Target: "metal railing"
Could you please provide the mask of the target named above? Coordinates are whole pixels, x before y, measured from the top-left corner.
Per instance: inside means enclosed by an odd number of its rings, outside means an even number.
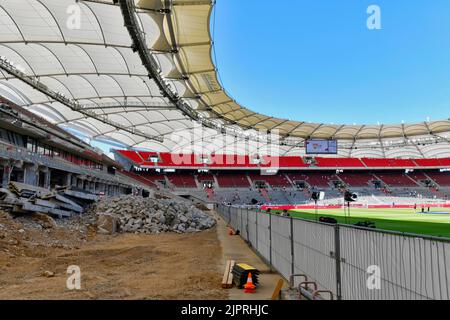
[[[242,238],[274,269],[287,279],[296,274],[303,274],[316,283],[319,290],[331,291],[335,299],[352,300],[416,300],[420,299],[445,300],[450,299],[450,239],[431,237],[361,228],[344,225],[331,225],[318,222],[261,213],[253,209],[242,208],[219,205],[217,211],[233,229],[239,230]]]

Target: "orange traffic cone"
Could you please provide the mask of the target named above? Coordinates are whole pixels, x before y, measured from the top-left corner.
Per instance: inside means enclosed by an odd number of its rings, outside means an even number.
[[[244,293],[255,293],[256,286],[253,283],[252,274],[250,273],[249,272],[247,282],[244,286]]]

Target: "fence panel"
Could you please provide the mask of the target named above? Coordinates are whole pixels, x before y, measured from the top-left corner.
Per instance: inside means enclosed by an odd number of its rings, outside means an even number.
[[[272,243],[271,247],[272,249],[272,264],[275,269],[288,280],[292,272],[291,231],[291,219],[278,216],[272,216],[271,226],[272,236],[271,234]]]
[[[241,212],[241,235],[244,240],[248,241],[248,223],[247,225],[248,219],[248,210],[246,209],[242,209]]]
[[[255,211],[251,210],[248,213],[248,219],[249,223],[248,228],[248,233],[249,241],[252,247],[256,249],[257,249],[257,223],[256,218],[257,220],[257,214]]]
[[[337,284],[340,279],[342,299],[353,300],[412,299],[450,299],[450,241],[403,235],[396,233],[361,229],[350,226],[332,226],[315,222],[258,213],[253,210],[219,206],[219,212],[233,227],[241,231],[241,236],[245,239],[259,252],[261,256],[286,278],[290,277],[293,267],[294,273],[307,275],[309,279],[316,282],[320,289],[330,290],[336,297],[338,293]],[[340,255],[340,261],[338,265],[336,255]]]
[[[334,257],[335,253],[335,227],[308,221],[293,219],[293,226],[294,254],[294,269],[296,274],[306,274],[310,280],[315,281],[320,289],[330,290],[335,296],[337,295],[336,274],[336,261]]]
[[[270,223],[270,215],[264,214],[258,214],[257,221],[258,221],[257,228],[257,249],[263,258],[264,257],[269,263],[271,259],[270,252],[270,231],[269,227]]]
[[[435,299],[449,299],[450,275],[450,245],[447,243],[380,232],[375,232],[342,226],[340,234],[342,266],[342,294],[344,299],[361,300],[385,300],[399,299],[404,300]]]
[[[241,230],[240,222],[241,222],[240,216],[241,210],[240,208],[236,208],[235,225],[235,230]]]
[[[234,230],[235,229],[237,228],[237,208],[233,207],[232,206],[231,215],[230,224]]]

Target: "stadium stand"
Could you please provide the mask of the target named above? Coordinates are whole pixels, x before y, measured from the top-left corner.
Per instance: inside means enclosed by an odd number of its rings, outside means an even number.
[[[173,188],[194,190],[205,187],[200,181],[208,181],[212,190],[202,192],[208,201],[219,201],[219,199],[227,199],[236,204],[241,202],[248,203],[255,199],[260,202],[283,203],[302,203],[308,200],[310,190],[317,189],[326,191],[327,197],[340,197],[340,188],[348,187],[368,196],[411,196],[447,198],[447,190],[441,189],[450,185],[446,172],[440,172],[436,170],[428,170],[423,168],[444,168],[447,163],[447,159],[409,159],[341,158],[309,157],[307,163],[300,157],[291,156],[285,157],[274,157],[264,156],[259,159],[248,156],[218,154],[208,157],[190,154],[186,155],[172,155],[168,153],[158,153],[161,161],[152,165],[155,167],[175,169],[178,173],[170,175],[169,181]],[[131,152],[120,152],[120,158],[128,165],[138,162],[139,158]],[[139,153],[139,157],[144,159],[156,153]],[[233,189],[232,195],[227,194],[220,196],[225,189]],[[280,168],[276,175],[267,170],[275,168]],[[150,181],[159,186],[155,178],[147,177]],[[304,183],[303,187],[304,191],[296,190]],[[206,174],[200,170],[210,169]],[[205,163],[202,159],[207,158]]]
[[[250,183],[247,178],[247,176],[244,172],[240,173],[235,173],[221,172],[216,175],[219,186],[219,187],[226,188],[248,188],[250,187]]]
[[[167,176],[169,180],[175,187],[182,188],[197,188],[197,183],[194,175],[193,174],[183,173],[177,173],[175,174],[168,174]]]
[[[271,187],[292,187],[292,185],[288,180],[284,174],[268,175],[263,175],[255,173],[249,173],[249,177],[253,182],[258,181],[263,181],[268,185]]]
[[[408,169],[415,169],[419,167],[431,167],[446,168],[450,167],[450,158],[434,159],[394,159],[372,158],[334,158],[312,157],[313,163],[308,165],[300,156],[288,156],[282,157],[266,156],[262,156],[259,163],[253,162],[249,156],[236,155],[230,154],[217,154],[207,157],[208,163],[201,162],[203,156],[191,154],[179,154],[148,152],[135,152],[127,150],[116,150],[116,154],[124,159],[128,159],[134,164],[156,167],[181,168],[241,169],[272,168],[277,169],[279,168],[288,170],[293,168],[297,169],[316,168],[343,169],[380,169],[385,168]],[[156,164],[148,161],[151,156],[159,157],[160,161]]]
[[[333,167],[342,169],[343,168],[364,168],[365,166],[360,159],[354,158],[325,158],[317,157],[315,158],[316,162],[316,166],[319,167],[326,167],[328,168]]]
[[[361,160],[367,167],[372,168],[394,168],[392,167],[401,168],[413,168],[417,166],[414,160],[406,159],[380,159],[362,158]]]
[[[425,182],[431,182],[431,180],[423,171],[419,171],[415,170],[415,171],[408,173],[407,175],[414,180],[420,184],[425,184]]]
[[[261,166],[263,168],[271,167],[278,168],[278,167],[283,168],[304,168],[308,167],[308,165],[304,163],[304,162],[301,157],[297,156],[286,156],[282,157],[268,156],[262,156],[263,160]]]
[[[393,187],[416,187],[417,183],[412,179],[404,173],[398,172],[385,172],[381,171],[376,173],[376,176],[382,180],[386,185]]]
[[[215,180],[214,175],[210,173],[198,173],[197,175],[197,179],[200,183],[204,181],[208,182],[212,182],[214,185]]]
[[[303,181],[307,183],[312,187],[326,188],[331,186],[329,184],[333,178],[336,179],[336,176],[331,172],[327,172],[323,171],[325,172],[311,172],[299,174],[293,173],[288,173],[287,175],[290,179],[290,180],[294,182],[299,181]]]
[[[339,178],[346,184],[351,187],[365,187],[369,186],[369,185],[374,178],[370,173],[363,171],[359,171],[361,172],[345,172],[338,175]]]
[[[440,186],[450,186],[450,172],[443,172],[435,171],[431,171],[426,173],[428,176]]]

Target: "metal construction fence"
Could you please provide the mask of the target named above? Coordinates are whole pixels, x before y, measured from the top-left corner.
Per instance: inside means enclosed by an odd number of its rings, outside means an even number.
[[[450,299],[450,239],[445,239],[361,228],[344,225],[333,225],[270,214],[260,213],[256,210],[229,206],[219,205],[217,211],[231,227],[240,231],[241,236],[269,265],[286,279],[295,274],[303,274],[308,276],[309,280],[316,282],[320,290],[331,291],[335,299],[356,300],[378,300],[391,299],[410,300],[427,299],[446,300]]]

